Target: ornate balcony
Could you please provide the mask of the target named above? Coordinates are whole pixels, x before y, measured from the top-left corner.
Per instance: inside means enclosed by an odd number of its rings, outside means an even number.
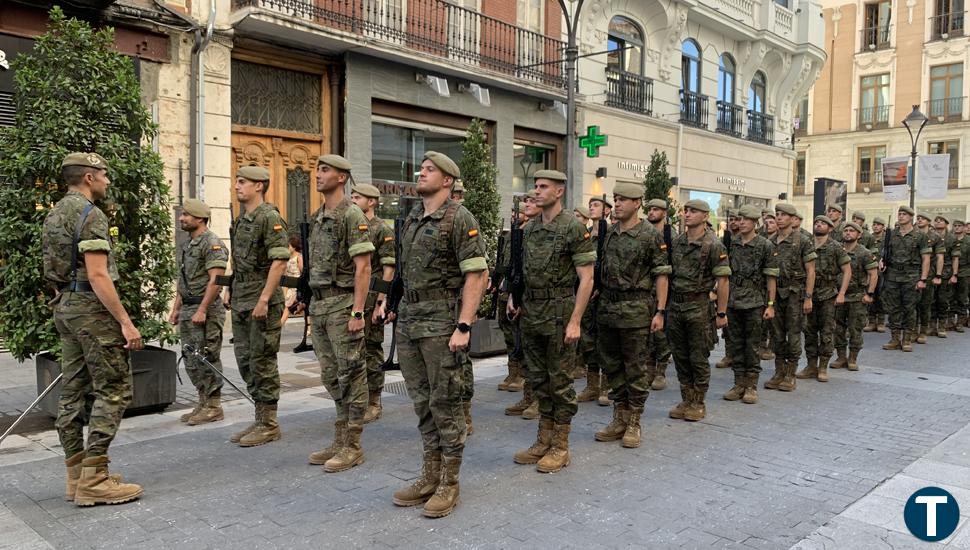
[[[653,101],[653,81],[645,77],[624,71],[617,70],[612,68],[606,68],[607,88],[606,105],[636,113],[651,114]]]

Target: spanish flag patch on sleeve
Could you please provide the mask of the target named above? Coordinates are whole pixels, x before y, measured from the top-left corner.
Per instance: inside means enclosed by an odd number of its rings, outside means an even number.
[[[725,253],[721,253],[719,257],[720,260],[723,260],[727,258],[729,256]]]
[[[472,229],[468,231],[468,236],[470,237],[474,237],[478,235],[479,233],[480,232],[476,229]]]
[[[211,247],[213,251],[218,251],[222,249],[222,246],[218,245],[214,245]]]
[[[588,232],[584,232],[583,238],[584,240],[588,240],[590,238],[591,234],[587,231]]]
[[[394,237],[392,236],[387,236],[384,238],[384,242],[389,242],[394,240]]]
[[[273,230],[277,232],[281,231],[283,228],[284,227],[280,224],[276,224],[275,226],[274,224]]]
[[[660,249],[662,250],[666,250],[667,249],[667,245],[665,243],[661,243],[660,245]]]
[[[360,224],[357,226],[359,231],[364,232],[368,230],[368,225],[366,224]]]

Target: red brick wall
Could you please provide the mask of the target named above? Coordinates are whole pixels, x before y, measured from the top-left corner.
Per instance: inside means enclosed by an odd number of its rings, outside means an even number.
[[[511,24],[515,25],[517,21],[517,0],[484,0],[481,2],[482,14]]]
[[[545,11],[545,34],[550,37],[558,40],[562,31],[562,12],[558,3],[556,0],[546,0]]]

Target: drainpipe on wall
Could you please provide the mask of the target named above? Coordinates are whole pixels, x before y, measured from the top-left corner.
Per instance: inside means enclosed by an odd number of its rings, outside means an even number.
[[[675,176],[677,179],[677,187],[679,188],[681,181],[681,173],[683,149],[683,134],[684,126],[682,123],[678,125],[677,149],[676,164],[676,172]]]

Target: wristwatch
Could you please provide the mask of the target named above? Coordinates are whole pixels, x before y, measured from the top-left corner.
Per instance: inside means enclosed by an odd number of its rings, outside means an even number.
[[[656,312],[656,314],[664,315],[665,314],[667,310],[665,309],[657,309]]]
[[[356,320],[362,320],[364,316],[364,312],[362,311],[352,311],[351,313],[351,317]]]
[[[769,300],[768,299],[767,304],[768,307],[772,307],[773,306],[775,302],[773,300]]]
[[[925,284],[927,281],[927,279],[926,278],[923,278],[919,279],[919,282],[921,282]]]
[[[727,317],[727,313],[725,312],[717,312],[717,314],[716,314],[718,318],[723,318]]]
[[[872,297],[874,296],[874,292],[868,291],[867,289],[866,294],[867,296]]]
[[[807,300],[812,298],[812,294],[810,293],[804,293],[803,297]]]
[[[467,324],[469,323],[459,322],[457,325],[457,329],[462,333],[466,333],[470,332],[471,328],[471,325]]]

